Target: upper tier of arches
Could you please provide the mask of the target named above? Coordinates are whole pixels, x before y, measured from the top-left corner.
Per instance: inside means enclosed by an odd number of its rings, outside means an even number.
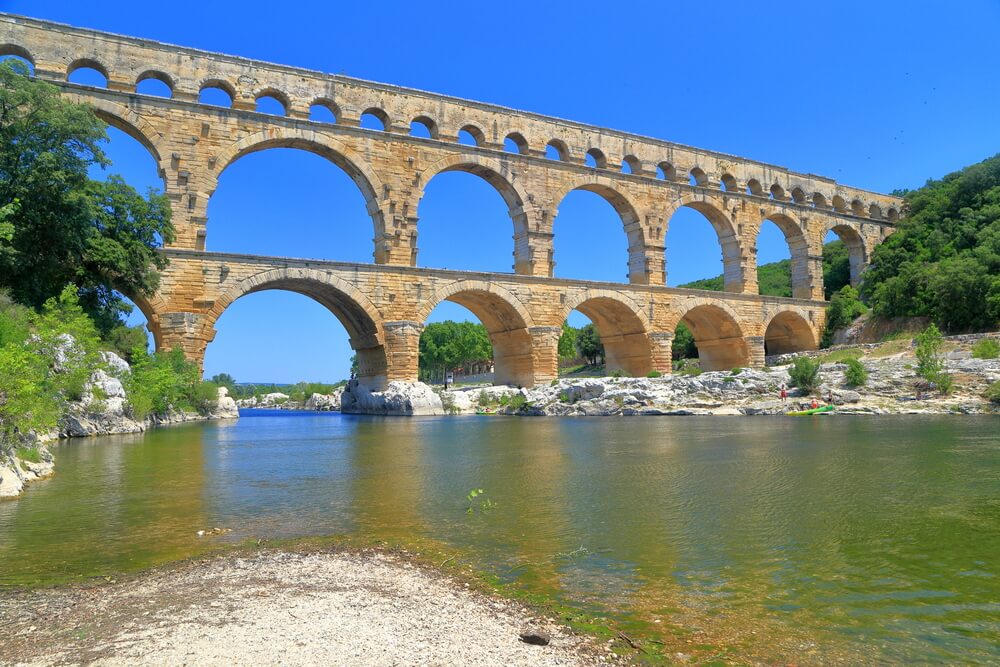
[[[261,98],[275,99],[291,119],[310,120],[310,110],[318,105],[331,111],[332,118],[322,121],[357,127],[366,113],[378,117],[387,133],[409,135],[414,121],[429,129],[425,141],[461,143],[482,149],[515,152],[524,156],[544,157],[547,147],[556,147],[557,159],[581,168],[592,159],[591,169],[620,178],[660,179],[701,188],[762,197],[892,223],[901,215],[896,199],[838,185],[828,180],[730,156],[506,108],[309,71],[79,29],[32,20],[5,20],[0,16],[0,55],[17,55],[37,66],[40,77],[65,81],[72,70],[85,65],[105,75],[109,89],[133,93],[143,80],[154,78],[169,88],[172,99],[195,102],[206,87],[225,90],[235,109],[253,112]],[[94,45],[110,42],[119,47],[99,51]],[[178,61],[178,51],[190,56]]]

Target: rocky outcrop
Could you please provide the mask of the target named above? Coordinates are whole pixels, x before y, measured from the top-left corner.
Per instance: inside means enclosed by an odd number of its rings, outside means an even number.
[[[285,409],[290,403],[290,396],[280,392],[273,392],[259,396],[252,396],[247,398],[241,399],[236,402],[239,408],[274,409]]]
[[[355,414],[412,416],[417,415],[440,415],[446,413],[441,398],[428,385],[418,382],[411,383],[394,381],[389,383],[384,391],[373,392],[356,380],[351,380],[345,388],[341,397],[341,412]]]
[[[341,410],[341,399],[343,392],[343,387],[330,394],[312,394],[306,401],[304,405],[304,410],[315,411],[337,411]]]
[[[127,362],[113,352],[101,352],[101,367],[94,371],[84,386],[80,399],[69,403],[56,431],[45,434],[28,434],[17,447],[5,452],[0,451],[0,497],[19,496],[25,484],[53,473],[53,458],[45,443],[58,438],[80,437],[141,432],[156,426],[201,420],[236,419],[240,416],[237,406],[224,387],[219,388],[216,404],[211,410],[203,413],[174,410],[137,419],[132,416],[123,380],[131,370]],[[72,338],[65,347],[72,348]],[[30,451],[30,459],[24,458]]]

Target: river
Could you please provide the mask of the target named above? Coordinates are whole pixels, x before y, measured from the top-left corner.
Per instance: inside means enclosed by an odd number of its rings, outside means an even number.
[[[181,425],[137,435],[73,440],[55,446],[56,476],[32,485],[20,499],[0,502],[0,586],[49,584],[138,569],[200,553],[222,542],[321,535],[351,535],[411,544],[440,544],[487,572],[574,605],[626,619],[639,632],[693,632],[691,641],[783,641],[775,655],[810,651],[866,660],[1000,662],[1000,424],[995,417],[631,418],[366,418],[327,413],[245,411],[239,422]],[[197,537],[196,531],[218,526],[233,530],[221,537]],[[466,494],[478,487],[485,491],[470,504]]]

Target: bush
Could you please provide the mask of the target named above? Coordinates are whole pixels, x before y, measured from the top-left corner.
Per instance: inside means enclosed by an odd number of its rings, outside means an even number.
[[[834,294],[827,309],[825,326],[820,343],[821,347],[827,347],[831,344],[834,334],[837,330],[850,324],[853,320],[867,312],[867,308],[860,300],[858,291],[849,285],[846,285]]]
[[[939,355],[943,341],[943,337],[936,325],[932,324],[915,338],[916,345],[915,354],[918,360],[917,371],[918,375],[932,382],[936,381],[936,377],[943,369],[943,363]]]
[[[995,404],[1000,404],[1000,380],[991,384],[987,389],[984,395],[985,398]]]
[[[972,348],[972,357],[982,359],[995,359],[1000,357],[1000,343],[995,339],[989,338],[985,338],[976,342]]]
[[[616,369],[610,373],[610,377],[615,378],[622,378],[624,374],[622,370],[620,369]]]
[[[844,361],[847,367],[845,371],[845,378],[849,386],[856,387],[862,386],[866,384],[868,377],[868,373],[864,365],[857,358],[849,358]]]
[[[157,352],[151,355],[141,349],[134,350],[132,372],[123,380],[128,395],[133,417],[141,419],[152,413],[162,414],[172,410],[192,410],[204,413],[211,410],[217,399],[217,387],[214,383],[201,381],[198,367],[185,358],[182,350],[176,348],[167,353]]]
[[[939,392],[946,395],[952,393],[954,381],[951,374],[944,372],[939,372],[935,377],[933,381]]]
[[[804,356],[800,356],[795,358],[789,372],[791,380],[791,384],[801,389],[806,392],[812,392],[818,385],[820,362]]]
[[[519,392],[515,394],[510,397],[508,405],[516,411],[522,410],[524,408],[528,406],[528,402],[524,394]]]
[[[657,370],[650,370],[646,375],[647,378],[658,378],[662,376],[661,372]]]

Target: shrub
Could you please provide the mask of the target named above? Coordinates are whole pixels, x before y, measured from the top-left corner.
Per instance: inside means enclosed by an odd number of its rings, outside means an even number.
[[[657,370],[650,370],[646,375],[647,378],[658,378],[662,376],[661,372]]]
[[[24,461],[32,463],[40,463],[42,459],[40,450],[36,447],[19,448],[16,453],[17,457]]]
[[[800,356],[795,358],[789,372],[792,385],[797,387],[807,392],[813,391],[818,384],[820,362],[805,356]]]
[[[1000,343],[995,339],[989,338],[985,338],[976,342],[972,348],[972,357],[982,359],[995,359],[1000,357]]]
[[[944,372],[938,372],[934,378],[933,381],[938,390],[942,394],[949,394],[952,392],[954,383],[953,377],[951,374]]]
[[[527,407],[528,402],[524,394],[520,393],[516,393],[510,397],[508,405],[513,409],[517,411]]]
[[[856,387],[862,386],[866,384],[868,377],[868,373],[864,365],[857,358],[849,358],[844,361],[847,367],[845,371],[845,378],[849,386]]]
[[[867,308],[861,301],[858,291],[850,285],[846,285],[834,294],[827,309],[825,326],[820,343],[821,347],[827,347],[831,344],[835,331],[850,324],[853,320],[867,312]]]
[[[610,377],[615,378],[622,378],[623,376],[623,371],[619,369],[616,369],[610,373]]]
[[[918,375],[934,383],[936,376],[943,370],[943,364],[939,355],[943,341],[943,336],[935,325],[931,324],[915,338],[916,345],[915,354],[918,360],[917,371]]]
[[[1000,404],[1000,380],[991,384],[987,389],[984,395],[985,398],[995,404]]]

